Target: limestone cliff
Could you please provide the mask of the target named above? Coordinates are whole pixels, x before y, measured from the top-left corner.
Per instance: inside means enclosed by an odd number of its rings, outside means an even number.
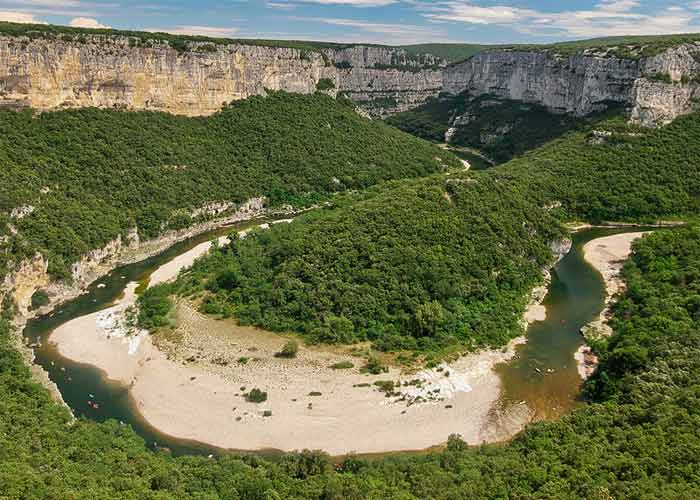
[[[0,35],[0,106],[31,107],[42,110],[87,106],[158,110],[187,115],[206,115],[216,112],[227,102],[265,93],[267,89],[313,94],[322,80],[325,93],[349,96],[367,113],[376,117],[410,109],[443,92],[476,96],[491,94],[504,98],[539,103],[556,112],[584,115],[616,102],[629,107],[631,119],[646,125],[662,124],[696,109],[700,96],[700,44],[681,44],[652,57],[631,56],[624,58],[607,49],[589,49],[574,55],[562,55],[551,49],[516,50],[504,49],[483,51],[460,63],[448,66],[445,61],[429,54],[414,56],[399,48],[372,46],[338,46],[314,50],[240,43],[218,44],[193,40],[176,49],[166,42],[119,35],[86,34],[80,37]]]
[[[158,110],[187,115],[208,115],[217,111],[227,102],[265,93],[267,89],[309,94],[316,91],[319,80],[330,79],[335,86],[332,93],[344,93],[367,103],[380,98],[382,106],[367,106],[372,111],[392,111],[404,109],[438,93],[441,87],[441,71],[421,69],[421,61],[410,60],[400,49],[355,46],[339,50],[307,51],[291,48],[239,44],[219,45],[202,42],[191,42],[186,50],[177,50],[164,42],[152,41],[145,43],[126,36],[112,35],[87,35],[79,39],[0,36],[0,105],[15,107],[29,106],[41,110],[89,106]]]
[[[609,55],[606,51],[590,50],[571,56],[563,56],[553,51],[544,50],[534,51],[500,50],[482,52],[464,62],[445,68],[443,76],[443,91],[453,94],[465,92],[474,96],[489,94],[504,98],[539,103],[556,112],[571,113],[581,116],[604,108],[608,103],[617,102],[630,108],[632,120],[650,126],[666,123],[681,115],[695,110],[700,93],[698,81],[700,74],[700,44],[685,44],[667,50],[656,56],[626,59]]]

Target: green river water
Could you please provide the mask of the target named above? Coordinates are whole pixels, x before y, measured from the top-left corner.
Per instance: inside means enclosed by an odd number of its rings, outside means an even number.
[[[639,231],[639,228],[624,230],[607,228],[586,230],[574,235],[572,251],[556,265],[552,272],[552,280],[545,303],[548,309],[547,320],[530,325],[528,332],[528,343],[519,348],[519,355],[509,363],[499,366],[498,370],[503,382],[503,398],[505,403],[525,402],[536,411],[538,418],[557,418],[578,404],[581,382],[578,376],[573,355],[583,341],[578,329],[599,314],[604,302],[605,291],[601,276],[583,260],[582,245],[592,239],[622,232]],[[250,222],[204,234],[173,246],[161,254],[143,261],[118,268],[92,284],[85,294],[59,306],[50,314],[30,320],[23,333],[28,343],[40,343],[35,349],[36,362],[48,371],[50,377],[57,385],[64,399],[76,416],[101,421],[112,419],[131,425],[150,447],[167,447],[175,454],[218,454],[224,452],[204,444],[173,438],[157,431],[141,418],[130,397],[128,388],[105,380],[101,372],[93,366],[76,363],[61,356],[48,340],[50,333],[61,324],[69,320],[107,307],[119,297],[128,282],[145,280],[153,270],[200,243],[254,224]],[[99,409],[88,405],[89,399],[99,402]]]

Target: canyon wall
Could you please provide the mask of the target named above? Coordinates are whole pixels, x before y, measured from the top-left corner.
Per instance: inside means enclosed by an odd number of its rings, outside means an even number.
[[[191,42],[186,50],[177,50],[164,42],[152,41],[147,44],[129,37],[113,35],[87,35],[80,39],[0,36],[0,106],[29,107],[41,110],[89,106],[157,110],[193,116],[212,114],[231,101],[265,93],[266,89],[308,94],[315,92],[320,79],[332,80],[334,88],[328,90],[331,94],[343,93],[361,102],[372,114],[379,115],[408,109],[440,91],[442,81],[440,70],[422,69],[421,62],[409,58],[399,49],[355,46],[340,50],[308,51],[292,48],[237,44],[219,45],[203,42]],[[442,61],[428,61],[436,65]]]
[[[696,44],[683,44],[651,57],[619,58],[600,50],[588,50],[572,56],[564,56],[548,50],[534,51],[500,50],[483,52],[462,63],[445,68],[443,76],[443,91],[452,94],[466,93],[473,96],[489,94],[498,97],[542,104],[552,111],[582,116],[603,109],[611,102],[619,103],[629,108],[632,121],[648,126],[663,125],[682,115],[697,110],[700,93],[700,46]]]
[[[555,112],[585,115],[616,101],[629,108],[632,120],[652,127],[697,109],[700,95],[700,45],[682,44],[653,57],[618,57],[608,49],[589,49],[567,57],[549,49],[518,50],[510,49],[484,51],[463,62],[451,65],[431,54],[410,55],[400,48],[369,46],[336,47],[313,50],[240,43],[222,44],[189,41],[186,47],[172,48],[167,42],[116,35],[85,35],[80,37],[0,35],[0,106],[45,110],[86,106],[158,110],[193,116],[212,114],[231,101],[276,90],[309,94],[320,88],[326,93],[349,96],[370,115],[379,117],[413,108],[441,93],[495,96],[541,104]]]

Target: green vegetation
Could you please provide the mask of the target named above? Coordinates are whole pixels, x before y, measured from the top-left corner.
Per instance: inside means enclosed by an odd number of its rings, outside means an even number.
[[[321,78],[317,83],[316,88],[319,92],[320,91],[330,90],[335,88],[335,84],[332,79],[326,78]]]
[[[388,368],[384,365],[379,357],[375,355],[370,355],[367,360],[366,364],[361,370],[361,372],[376,375],[387,372]]]
[[[191,118],[152,112],[125,112],[89,109],[44,113],[0,111],[0,280],[10,264],[39,252],[48,259],[51,276],[68,279],[70,265],[92,249],[99,248],[120,235],[123,241],[135,226],[142,241],[168,230],[183,228],[204,220],[205,214],[192,216],[192,212],[213,203],[229,202],[240,204],[253,197],[266,196],[271,207],[308,206],[346,189],[362,189],[387,179],[424,175],[460,164],[455,157],[380,123],[360,118],[352,108],[323,95],[304,96],[276,93],[267,97],[255,97],[234,103],[216,115],[204,118]],[[28,205],[37,207],[31,214],[10,221],[12,209]],[[12,235],[9,222],[19,233]]]
[[[183,35],[160,32],[148,32],[127,30],[80,28],[56,25],[15,23],[0,21],[0,34],[15,36],[26,36],[32,38],[58,38],[68,41],[87,42],[87,35],[120,36],[129,37],[134,45],[150,46],[154,42],[167,43],[173,48],[179,51],[191,50],[193,41],[198,43],[195,50],[199,51],[216,50],[216,46],[236,43],[257,46],[291,48],[306,51],[319,52],[324,49],[341,49],[351,47],[357,44],[343,44],[327,42],[287,40],[243,39],[221,38],[193,35]]]
[[[148,451],[130,428],[113,421],[101,423],[79,420],[71,423],[68,411],[50,400],[48,393],[33,381],[19,354],[11,347],[8,324],[0,321],[0,481],[5,498],[87,498],[232,499],[267,500],[274,498],[327,500],[377,498],[399,500],[434,499],[600,499],[696,499],[700,491],[700,434],[700,407],[697,381],[700,377],[700,299],[700,233],[697,228],[658,233],[636,244],[632,262],[624,269],[629,288],[614,312],[615,335],[607,346],[598,347],[603,362],[596,377],[587,385],[591,402],[558,422],[534,424],[509,444],[469,447],[454,435],[443,452],[413,456],[399,456],[370,460],[349,456],[333,469],[327,455],[310,452],[286,455],[273,462],[255,456],[191,457],[172,458],[168,453]]]
[[[250,392],[244,395],[246,401],[254,403],[261,403],[267,400],[267,393],[257,388],[253,388]]]
[[[215,250],[210,257],[197,262],[189,273],[182,275],[176,286],[180,294],[204,293],[204,310],[231,310],[239,322],[277,331],[294,330],[312,342],[343,343],[370,340],[380,349],[436,349],[448,344],[501,345],[518,331],[518,320],[525,296],[540,277],[540,269],[550,261],[549,242],[562,235],[555,219],[524,199],[514,186],[503,185],[490,176],[473,181],[465,176],[437,177],[408,182],[395,182],[361,195],[335,198],[337,208],[318,210],[297,218],[294,223],[251,234],[244,239],[234,238],[231,244]]]
[[[169,297],[172,292],[172,288],[170,284],[159,284],[144,291],[137,299],[138,311],[137,322],[140,327],[149,330],[153,330],[168,325],[168,316],[173,308],[173,304]]]
[[[343,361],[341,362],[335,363],[330,366],[330,368],[337,370],[346,369],[350,369],[354,367],[353,363],[349,361]]]
[[[283,358],[294,358],[297,356],[299,347],[296,341],[291,340],[286,342],[281,351],[275,354],[276,357]]]
[[[478,172],[431,176],[423,179],[387,183],[358,194],[336,197],[335,206],[299,217],[294,223],[256,233],[218,249],[194,266],[176,285],[178,293],[201,294],[208,308],[230,310],[240,322],[272,330],[297,332],[311,342],[346,343],[369,340],[380,350],[438,351],[450,347],[500,346],[521,332],[519,321],[528,293],[541,279],[541,268],[551,262],[550,243],[565,234],[559,223],[568,220],[654,221],[659,218],[697,213],[700,191],[700,152],[686,145],[700,143],[700,115],[691,115],[659,130],[647,131],[627,125],[619,118],[594,125],[608,134],[600,145],[590,131],[573,132],[502,166]]]
[[[640,36],[616,36],[558,43],[547,45],[514,45],[497,47],[497,49],[514,50],[548,50],[564,56],[569,56],[581,53],[586,50],[621,58],[636,59],[658,55],[667,49],[683,44],[692,44],[700,40],[700,34],[687,33],[687,34],[654,35]]]
[[[45,290],[39,289],[31,296],[31,309],[37,309],[44,306],[49,304],[49,297]]]
[[[418,44],[399,47],[406,51],[409,56],[418,57],[428,54],[444,59],[449,63],[457,63],[465,60],[482,51],[494,48],[494,46],[490,46],[474,44],[431,43],[425,44]]]
[[[483,96],[473,99],[463,94],[455,97],[443,96],[431,99],[418,108],[393,115],[386,120],[388,124],[429,141],[441,143],[445,142],[445,135],[452,121],[458,119],[454,126],[455,132],[450,139],[451,145],[475,148],[499,164],[535,148],[581,125],[585,121],[568,115],[556,114],[539,105],[501,99],[490,96]],[[597,116],[590,119],[601,119]]]

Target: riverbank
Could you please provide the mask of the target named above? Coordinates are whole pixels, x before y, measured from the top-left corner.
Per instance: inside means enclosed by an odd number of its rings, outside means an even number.
[[[287,209],[272,211],[265,207],[265,200],[261,198],[254,198],[238,206],[235,211],[181,230],[169,231],[156,238],[142,241],[138,238],[136,231],[132,231],[125,242],[119,237],[102,248],[91,251],[72,266],[73,274],[71,283],[52,281],[48,274],[48,262],[38,253],[32,261],[23,262],[8,275],[0,287],[0,291],[11,295],[15,303],[19,305],[17,313],[12,322],[15,345],[30,369],[34,380],[46,388],[57,402],[65,405],[61,393],[46,371],[35,363],[35,356],[33,348],[25,343],[21,333],[32,318],[46,314],[61,314],[60,305],[86,293],[92,284],[118,267],[142,261],[159,254],[176,244],[196,237],[202,234],[260,218],[301,213],[314,208],[299,210]],[[38,309],[29,309],[27,305],[32,294],[40,288],[48,293],[49,303]]]
[[[614,333],[607,323],[610,307],[616,296],[624,290],[624,283],[620,275],[625,261],[630,255],[633,242],[649,232],[632,232],[608,236],[592,240],[584,245],[584,257],[602,276],[605,286],[606,293],[605,306],[598,317],[583,327],[581,332],[586,340],[608,337]],[[579,349],[574,356],[577,363],[577,367],[580,377],[585,380],[594,372],[598,362],[597,358],[588,345],[584,344]]]
[[[354,355],[352,349],[323,349],[301,346],[296,359],[285,359],[274,356],[288,339],[280,335],[238,325],[232,320],[217,320],[199,314],[192,305],[181,300],[176,307],[175,328],[163,335],[152,336],[128,326],[125,313],[134,303],[136,282],[128,284],[123,297],[113,307],[77,318],[57,328],[50,336],[62,357],[98,367],[106,378],[129,388],[134,408],[148,424],[173,437],[198,441],[221,448],[255,450],[271,448],[285,450],[319,448],[334,454],[378,452],[425,449],[445,441],[450,434],[459,433],[470,444],[507,439],[522,429],[531,416],[525,404],[504,415],[497,406],[502,384],[493,367],[512,358],[525,337],[519,337],[502,349],[468,354],[451,364],[404,375],[397,367],[377,376],[360,373],[366,359]],[[202,243],[151,272],[150,285],[169,280],[209,249],[210,243]],[[535,289],[525,320],[536,321],[542,317],[546,286]],[[243,394],[256,387],[268,393],[265,403],[249,403]],[[350,369],[335,369],[331,366],[351,362]],[[367,433],[367,429],[382,429],[381,433]]]

